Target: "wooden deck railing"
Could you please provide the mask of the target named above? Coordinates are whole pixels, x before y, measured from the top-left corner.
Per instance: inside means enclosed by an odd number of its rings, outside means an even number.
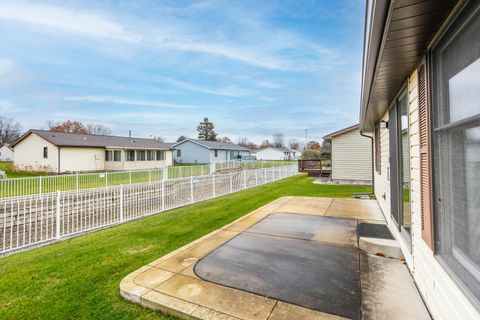
[[[327,158],[320,158],[318,159],[308,159],[298,160],[298,172],[307,172],[309,176],[331,176],[331,159]]]

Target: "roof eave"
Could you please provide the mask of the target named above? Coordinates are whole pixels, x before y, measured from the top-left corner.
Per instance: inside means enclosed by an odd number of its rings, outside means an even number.
[[[361,106],[360,111],[359,127],[360,131],[371,129],[366,118],[371,91],[377,67],[380,57],[380,52],[386,40],[385,33],[385,28],[388,18],[391,14],[393,5],[390,1],[386,1],[366,0],[366,17],[364,33],[364,46],[362,70]]]

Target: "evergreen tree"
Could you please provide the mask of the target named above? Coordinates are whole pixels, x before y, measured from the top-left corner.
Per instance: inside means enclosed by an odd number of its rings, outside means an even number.
[[[215,133],[214,129],[215,127],[213,123],[206,117],[205,117],[202,122],[200,122],[197,128],[198,134],[198,139],[201,140],[216,141],[217,134]]]

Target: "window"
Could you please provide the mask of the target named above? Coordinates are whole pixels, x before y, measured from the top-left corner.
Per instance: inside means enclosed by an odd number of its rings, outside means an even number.
[[[181,149],[177,149],[176,151],[177,157],[181,157]]]
[[[114,153],[114,161],[117,162],[121,161],[121,151],[119,150],[115,150]]]
[[[135,151],[133,150],[126,150],[125,153],[125,160],[128,161],[135,161]]]
[[[165,151],[161,150],[157,150],[159,151],[156,151],[156,157],[157,161],[160,161],[165,160]]]
[[[43,150],[43,158],[47,159],[48,157],[48,147],[44,147]]]
[[[112,161],[113,154],[111,150],[106,150],[105,153],[105,161]]]
[[[153,150],[148,150],[146,151],[147,155],[147,161],[154,161],[155,159],[155,151]]]
[[[144,150],[137,150],[136,153],[136,161],[145,161],[146,159],[146,151]]]
[[[455,279],[464,285],[460,286],[466,289],[480,303],[480,187],[480,95],[480,44],[478,37],[480,26],[480,2],[470,1],[455,19],[432,49],[431,54],[431,95],[432,132],[434,196],[433,200],[435,232],[435,244],[437,253]]]
[[[218,157],[218,151],[216,148],[214,151],[214,156],[217,157]]]

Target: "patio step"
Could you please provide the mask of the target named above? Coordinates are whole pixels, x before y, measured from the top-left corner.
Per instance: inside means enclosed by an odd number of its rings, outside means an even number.
[[[396,240],[388,239],[377,238],[365,237],[359,237],[359,248],[364,251],[375,255],[385,257],[403,260],[404,258],[401,248],[399,244]]]

